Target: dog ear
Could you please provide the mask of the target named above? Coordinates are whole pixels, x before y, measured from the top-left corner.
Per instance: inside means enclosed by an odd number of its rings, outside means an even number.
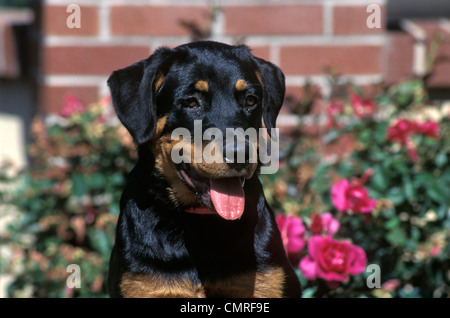
[[[170,48],[161,48],[156,51],[148,58],[133,64],[127,67],[113,72],[107,82],[111,92],[112,101],[118,118],[131,134],[136,144],[141,145],[149,141],[155,131],[156,127],[157,116],[155,100],[156,90],[160,85],[163,78],[161,67],[168,58],[171,52]]]
[[[275,128],[276,120],[284,99],[285,93],[285,76],[279,67],[271,63],[259,58],[255,58],[257,64],[261,75],[260,79],[264,88],[263,93],[263,103],[262,107],[264,123],[270,136],[271,128]]]

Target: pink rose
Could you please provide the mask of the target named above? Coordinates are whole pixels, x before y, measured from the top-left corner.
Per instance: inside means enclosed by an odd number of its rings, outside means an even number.
[[[316,235],[311,237],[308,241],[308,254],[301,261],[299,267],[304,277],[311,280],[318,278],[322,278],[328,281],[347,281],[350,275],[357,275],[363,272],[367,264],[367,260],[366,255],[363,249],[346,241],[339,241],[327,236],[320,236]]]
[[[394,124],[389,126],[387,130],[387,139],[396,142],[400,142],[401,145],[406,145],[410,137],[410,134],[416,132],[417,128],[417,124],[414,122],[407,119],[400,119]]]
[[[428,121],[421,123],[413,121],[406,119],[398,119],[396,123],[389,126],[387,130],[387,139],[395,142],[399,142],[402,146],[406,146],[408,154],[412,161],[417,161],[418,157],[417,153],[416,146],[410,136],[413,134],[421,134],[426,136],[430,138],[439,139],[439,124],[434,121]]]
[[[369,115],[373,113],[374,103],[374,101],[369,99],[364,99],[360,96],[354,93],[353,92],[350,96],[351,103],[354,111],[357,117],[360,118],[365,117],[363,116]]]
[[[310,227],[311,231],[316,234],[320,234],[323,232],[328,235],[333,236],[338,230],[340,226],[340,222],[338,220],[334,219],[331,213],[327,212],[320,215],[318,214],[312,215],[312,223],[311,221]]]
[[[342,114],[344,110],[344,106],[345,106],[343,102],[339,100],[331,100],[329,104],[328,105],[327,112],[329,115],[334,117],[335,116]]]
[[[281,233],[283,243],[285,250],[288,255],[300,253],[306,243],[304,238],[305,228],[302,221],[300,217],[293,216],[289,215],[280,214],[276,219],[276,221]]]
[[[418,132],[427,136],[428,137],[436,139],[439,139],[439,125],[437,122],[433,121],[427,121],[425,122],[417,125],[417,132]]]
[[[406,119],[398,119],[396,123],[389,126],[387,132],[387,139],[394,141],[400,142],[402,145],[406,145],[411,134],[421,134],[431,138],[439,139],[439,124],[434,121],[426,121],[422,123],[417,122]]]
[[[351,211],[355,213],[366,213],[371,211],[375,208],[376,200],[369,197],[368,190],[362,186],[360,182],[355,182],[349,183],[348,179],[343,179],[333,185],[331,190],[332,198],[332,203],[338,210],[343,211]]]
[[[84,107],[80,100],[76,97],[74,95],[68,94],[65,97],[65,103],[63,108],[60,113],[61,117],[67,118],[71,116],[72,114],[77,113],[81,113],[84,111]]]
[[[386,291],[389,292],[393,292],[401,285],[401,281],[398,279],[391,279],[382,284],[381,288]]]
[[[327,112],[326,111],[327,120],[325,124],[325,128],[326,130],[330,129],[334,126],[339,129],[339,125],[338,123],[335,119],[335,117],[343,113],[345,104],[341,100],[334,100],[336,99],[330,101],[326,110]]]

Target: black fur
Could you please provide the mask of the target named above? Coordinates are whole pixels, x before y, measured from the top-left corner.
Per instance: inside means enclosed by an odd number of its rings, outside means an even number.
[[[283,296],[300,297],[300,284],[286,257],[274,216],[264,197],[262,186],[256,173],[244,183],[245,209],[241,218],[233,221],[226,220],[217,215],[201,215],[184,212],[187,207],[173,201],[168,190],[171,185],[155,166],[155,157],[151,145],[157,119],[167,117],[163,133],[169,133],[177,127],[184,127],[193,132],[195,119],[202,119],[203,128],[216,127],[224,131],[228,127],[259,128],[263,118],[266,128],[273,128],[284,97],[284,76],[280,69],[271,63],[254,57],[246,46],[231,46],[215,42],[195,42],[172,49],[161,48],[147,59],[113,73],[108,81],[117,115],[133,137],[138,147],[139,160],[130,174],[120,202],[121,213],[118,221],[115,245],[111,256],[108,283],[109,294],[113,297],[122,297],[119,285],[123,274],[130,272],[176,279],[188,278],[196,284],[223,279],[232,275],[250,271],[263,271],[271,267],[283,267],[287,277]],[[192,86],[198,79],[205,79],[209,85],[208,92],[201,93],[193,91]],[[258,97],[258,105],[252,109],[243,109],[247,93]],[[234,83],[242,78],[249,83],[246,92],[240,93],[233,90]],[[195,109],[186,108],[184,103],[194,96],[200,105]],[[164,79],[160,87],[156,87],[156,81]],[[259,83],[258,72],[262,75],[263,83]]]

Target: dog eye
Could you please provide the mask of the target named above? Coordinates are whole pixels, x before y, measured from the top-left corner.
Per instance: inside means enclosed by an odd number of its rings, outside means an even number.
[[[253,95],[250,95],[246,97],[245,103],[245,107],[248,109],[252,108],[258,104],[258,99],[257,97]]]
[[[195,108],[200,106],[200,104],[198,100],[196,99],[198,98],[193,97],[191,98],[186,99],[184,103],[184,107],[189,108]]]

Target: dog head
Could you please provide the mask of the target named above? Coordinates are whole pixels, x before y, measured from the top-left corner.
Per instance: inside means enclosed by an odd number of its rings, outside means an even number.
[[[267,129],[275,128],[276,119],[282,104],[285,92],[284,75],[278,67],[261,59],[254,57],[246,46],[232,46],[215,42],[195,42],[172,49],[159,48],[147,59],[112,73],[108,81],[114,106],[118,117],[131,134],[140,150],[148,149],[154,154],[156,171],[169,183],[170,196],[175,203],[187,207],[203,206],[226,219],[237,219],[243,214],[245,200],[243,187],[245,180],[253,176],[258,166],[257,150],[259,146],[259,131],[263,122]]]

